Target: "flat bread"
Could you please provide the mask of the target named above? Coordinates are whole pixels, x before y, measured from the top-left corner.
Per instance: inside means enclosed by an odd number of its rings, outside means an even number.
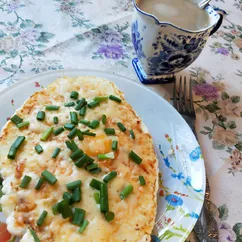
[[[31,122],[28,127],[20,129],[11,121],[7,122],[0,135],[0,172],[3,179],[3,196],[0,201],[4,213],[7,219],[7,227],[10,233],[19,237],[21,242],[35,241],[29,230],[35,231],[40,241],[102,242],[135,241],[150,241],[150,235],[154,226],[156,211],[156,197],[158,186],[158,162],[154,150],[151,136],[140,119],[130,105],[125,101],[123,93],[111,82],[98,77],[86,76],[74,77],[76,78],[64,77],[58,79],[41,91],[33,94],[15,113],[25,121]],[[75,127],[82,132],[95,133],[95,136],[83,135],[83,141],[76,135],[73,140],[81,151],[93,159],[99,170],[94,174],[83,167],[77,167],[70,157],[74,152],[67,148],[65,141],[71,140],[67,137],[71,130],[66,129],[59,135],[52,134],[46,141],[41,141],[42,134],[51,127],[56,129],[70,122],[70,112],[77,112],[78,122],[82,119],[90,121],[99,120],[98,128],[91,128],[79,122]],[[86,211],[85,218],[89,223],[83,233],[79,232],[79,226],[72,224],[70,217],[65,219],[61,214],[54,215],[51,207],[63,199],[63,193],[68,192],[66,184],[81,179],[81,201],[69,205],[72,209],[81,208]],[[109,210],[115,214],[113,221],[109,222],[105,219],[105,215],[100,212],[100,205],[95,202],[94,194],[100,191],[89,186],[93,178],[102,182],[104,177],[112,171],[117,171],[117,176],[108,183],[108,194]],[[77,91],[79,95],[78,99],[85,98],[87,103],[91,103],[97,97],[107,97],[114,95],[122,101],[118,102],[109,98],[102,100],[94,107],[87,107],[85,116],[80,116],[75,108],[77,104],[75,99],[70,98],[71,91]],[[50,171],[58,180],[53,186],[45,180],[40,189],[36,191],[35,187],[44,170]],[[25,136],[25,141],[17,152],[15,159],[7,159],[10,148],[18,136]],[[130,183],[133,187],[133,191],[124,199],[120,199],[120,193]],[[37,226],[37,221],[44,209],[48,214],[42,226]],[[25,175],[32,177],[29,185],[25,188],[19,187]],[[128,154],[132,151],[142,159],[141,164],[137,164]],[[43,121],[36,120],[38,111],[44,111],[46,115]],[[58,110],[50,111],[45,109],[47,105],[54,105],[59,106]],[[57,146],[61,151],[55,159],[51,157]],[[99,154],[108,154],[114,158],[98,159]],[[105,128],[115,128],[115,134],[106,134]],[[111,145],[115,139],[118,143],[118,149],[114,152]],[[43,152],[38,154],[35,149],[35,145],[41,145]],[[139,176],[144,176],[146,185],[140,185]],[[122,131],[116,123],[121,122],[126,129]],[[107,117],[105,125],[101,122],[103,113]],[[64,103],[74,102],[74,106],[66,107]],[[54,124],[53,120],[54,116],[58,117],[58,124]],[[135,139],[129,134],[131,129],[134,133]]]

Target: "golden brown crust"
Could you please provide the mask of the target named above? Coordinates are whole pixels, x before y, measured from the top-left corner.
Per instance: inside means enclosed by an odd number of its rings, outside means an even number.
[[[97,77],[85,77],[69,78],[59,78],[45,89],[32,95],[16,113],[25,119],[31,121],[30,128],[19,131],[12,122],[8,121],[0,135],[0,146],[4,149],[0,156],[0,167],[3,178],[7,180],[11,178],[11,189],[6,188],[10,183],[3,184],[8,191],[1,201],[5,214],[10,217],[14,207],[15,225],[8,223],[10,230],[17,235],[23,236],[25,230],[20,230],[20,227],[33,226],[43,206],[47,209],[60,200],[67,182],[78,179],[83,180],[83,200],[79,206],[87,210],[87,217],[94,230],[96,222],[102,228],[98,238],[87,229],[87,235],[90,241],[108,241],[112,242],[121,241],[150,241],[150,235],[155,222],[156,208],[156,195],[158,187],[158,162],[154,150],[151,135],[144,130],[142,122],[130,105],[124,100],[123,93],[112,83]],[[110,206],[115,213],[115,219],[110,225],[105,222],[99,212],[93,217],[93,211],[97,209],[93,199],[88,198],[93,192],[89,187],[90,177],[84,169],[77,169],[69,159],[70,151],[66,149],[64,142],[69,131],[64,132],[58,136],[52,136],[48,142],[40,143],[40,135],[47,128],[54,125],[51,117],[55,114],[46,111],[47,117],[43,122],[36,121],[37,110],[43,110],[47,104],[60,105],[60,111],[56,112],[59,116],[60,123],[56,127],[68,122],[70,109],[63,107],[63,103],[68,101],[69,93],[73,90],[79,90],[80,95],[90,100],[96,96],[106,96],[110,94],[116,95],[122,99],[121,105],[111,101],[104,102],[97,108],[89,110],[85,118],[89,120],[100,119],[103,113],[107,114],[107,121],[106,126],[101,125],[96,131],[96,137],[85,137],[84,141],[74,140],[83,151],[94,158],[96,162],[104,171],[95,177],[101,180],[103,175],[113,170],[118,171],[118,176],[109,185],[109,192]],[[47,241],[64,241],[65,236],[74,236],[72,241],[86,241],[87,237],[76,233],[76,228],[67,221],[52,216],[50,211],[50,217],[47,223],[49,227],[49,233]],[[46,168],[58,177],[58,184],[51,186],[45,182],[40,191],[36,191],[33,184],[30,189],[23,190],[19,188],[22,177],[26,174],[33,176],[33,183],[41,174]],[[115,127],[116,131],[115,135],[120,147],[115,154],[115,160],[98,161],[96,157],[98,153],[107,153],[111,151],[111,138],[104,133],[104,127]],[[14,161],[6,159],[9,148],[19,134],[26,136],[26,142],[18,153]],[[119,193],[128,182],[132,184],[134,188],[132,195],[125,201],[120,200]],[[140,166],[128,159],[129,150],[134,150],[143,160]],[[60,147],[63,152],[56,160],[50,158],[55,146]],[[39,143],[43,144],[44,150],[43,155],[37,155],[33,147]],[[139,186],[138,177],[141,173],[146,178],[147,186]],[[121,132],[117,126],[117,122],[122,122],[127,127],[127,132]],[[130,128],[134,131],[137,139],[131,139],[129,135]],[[38,229],[39,238],[45,239],[44,230]],[[6,199],[12,199],[15,206],[9,207]],[[62,226],[61,233],[56,233],[55,226],[59,232],[58,226]],[[24,197],[29,191],[28,199]],[[79,124],[80,129],[86,128]]]

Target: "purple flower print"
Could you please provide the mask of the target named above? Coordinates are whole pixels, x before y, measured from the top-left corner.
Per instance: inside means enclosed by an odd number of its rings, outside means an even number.
[[[213,100],[218,98],[218,90],[214,86],[207,83],[201,83],[203,84],[199,84],[193,87],[193,90],[197,96],[203,96],[208,100]]]
[[[223,54],[221,55],[226,55],[226,57],[229,53],[229,50],[225,48],[221,47],[220,49],[219,47],[216,51],[216,53]]]
[[[10,1],[7,5],[8,13],[10,13],[16,10],[21,7],[24,7],[25,5],[20,3],[20,1],[16,0],[14,1]]]
[[[101,45],[98,50],[97,53],[101,54],[105,54],[103,55],[108,59],[119,59],[123,57],[124,55],[124,49],[123,51],[122,46],[118,45]]]
[[[32,43],[33,45],[40,36],[41,35],[39,31],[35,29],[26,29],[21,33],[21,37],[23,41],[26,41]]]
[[[237,241],[236,239],[236,235],[232,228],[231,227],[228,223],[220,221],[222,222],[218,223],[219,235],[219,241],[222,242],[233,242]]]

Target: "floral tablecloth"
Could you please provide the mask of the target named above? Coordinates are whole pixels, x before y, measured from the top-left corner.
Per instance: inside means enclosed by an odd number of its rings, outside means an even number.
[[[131,60],[135,56],[130,36],[130,26],[133,8],[131,0],[41,0],[0,0],[0,91],[30,75],[52,70],[67,68],[91,68],[110,71],[129,77],[138,82],[137,78],[132,67]],[[219,241],[242,241],[242,194],[241,190],[242,174],[242,102],[240,98],[242,86],[242,0],[214,0],[210,5],[225,10],[227,14],[220,30],[210,38],[203,52],[193,65],[180,74],[191,75],[194,83],[194,100],[197,116],[197,132],[205,160],[207,173],[211,188],[211,199],[213,207],[219,226]],[[149,87],[167,99],[171,96],[171,85],[158,85]],[[191,235],[187,241],[194,241]]]

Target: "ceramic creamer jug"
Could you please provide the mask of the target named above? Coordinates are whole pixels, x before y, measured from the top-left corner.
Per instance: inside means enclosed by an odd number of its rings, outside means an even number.
[[[150,0],[133,0],[135,8],[132,23],[132,41],[137,57],[133,59],[132,64],[141,82],[147,84],[152,84],[170,82],[174,80],[174,74],[184,69],[194,62],[203,49],[209,36],[216,32],[221,25],[223,17],[223,15],[214,10],[211,6],[207,6],[200,14],[200,19],[194,19],[199,17],[195,14],[191,15],[193,19],[189,18],[189,14],[185,15],[182,19],[176,19],[169,16],[171,21],[164,21],[153,14],[141,9],[139,4],[142,2],[147,1],[146,6],[148,4],[152,4]],[[205,26],[198,26],[191,28],[188,24],[204,21],[203,16],[207,17]],[[154,0],[157,1],[166,2],[169,0]],[[175,1],[184,1],[184,3],[189,0],[172,0]],[[166,6],[162,6],[164,11]],[[185,25],[189,26],[187,29]]]

